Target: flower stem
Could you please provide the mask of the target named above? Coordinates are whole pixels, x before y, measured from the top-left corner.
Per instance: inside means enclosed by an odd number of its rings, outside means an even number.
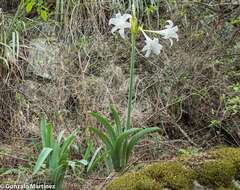
[[[131,61],[130,72],[130,76],[128,96],[128,101],[127,112],[127,116],[126,129],[129,129],[131,126],[131,119],[132,103],[132,98],[134,91],[134,86],[135,74],[135,70],[136,54],[136,40],[137,32],[132,32],[131,35],[131,48],[132,46],[131,53]]]

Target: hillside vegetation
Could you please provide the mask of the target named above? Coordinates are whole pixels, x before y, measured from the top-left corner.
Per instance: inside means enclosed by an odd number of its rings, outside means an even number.
[[[198,0],[194,1],[168,0],[52,0],[0,0],[0,184],[42,184],[55,185],[57,190],[66,189],[105,189],[109,190],[166,189],[194,189],[199,184],[201,188],[224,189],[239,189],[238,147],[240,143],[240,3],[236,1]],[[236,152],[236,161],[231,151]],[[124,28],[124,37],[120,28]],[[218,149],[213,147],[228,147]],[[225,152],[230,152],[226,157]]]

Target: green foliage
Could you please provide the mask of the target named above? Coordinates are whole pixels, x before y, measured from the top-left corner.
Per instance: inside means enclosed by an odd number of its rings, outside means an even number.
[[[56,189],[56,190],[60,190],[62,189],[64,177],[67,170],[68,166],[73,166],[81,164],[87,164],[86,160],[74,161],[76,162],[70,161],[70,147],[75,139],[76,138],[77,130],[72,133],[66,138],[63,137],[64,133],[64,131],[60,132],[56,139],[54,138],[53,133],[53,128],[52,124],[48,123],[47,122],[44,116],[41,116],[40,123],[40,129],[42,144],[42,150],[38,157],[38,159],[35,165],[33,173],[34,175],[38,173],[45,162],[47,162],[46,165],[50,173],[50,181],[55,185]]]
[[[240,84],[238,83],[235,84],[231,86],[230,87],[233,94],[232,95],[232,96],[227,97],[226,102],[226,109],[227,113],[229,113],[231,115],[235,115],[239,113],[240,111],[240,99],[239,95],[240,91]]]
[[[147,6],[145,10],[146,14],[149,16],[153,14],[157,9],[157,7],[155,5],[151,4]]]
[[[208,126],[212,127],[217,128],[215,127],[220,127],[221,125],[221,121],[219,120],[211,120],[210,123],[210,125]]]
[[[90,174],[100,163],[103,159],[104,158],[104,154],[101,154],[102,147],[101,146],[96,149],[95,150],[94,145],[92,141],[90,140],[88,140],[86,149],[84,150],[80,147],[80,145],[73,145],[73,147],[78,153],[82,155],[83,160],[87,161],[86,165],[85,163],[85,170],[86,174]],[[82,149],[83,150],[81,153],[80,149]]]
[[[193,148],[195,147],[191,148],[182,149],[184,148],[182,148],[178,150],[178,151],[180,155],[189,156],[198,155],[200,150],[197,148]]]
[[[143,136],[148,133],[154,132],[159,130],[160,129],[156,127],[150,128],[137,128],[125,129],[120,120],[119,114],[116,110],[112,104],[111,106],[111,112],[113,116],[114,120],[114,126],[112,125],[111,124],[107,118],[96,112],[92,112],[91,115],[97,119],[102,125],[105,129],[106,132],[103,132],[97,128],[91,127],[90,130],[100,138],[105,145],[107,149],[108,154],[112,162],[113,166],[113,168],[117,171],[119,171],[125,168],[133,151],[134,147]]]
[[[84,160],[89,160],[89,161],[87,165],[86,172],[89,173],[102,161],[103,156],[100,156],[100,152],[102,148],[103,147],[98,147],[94,152],[93,156],[91,158],[87,159]]]
[[[45,0],[26,0],[25,5],[26,13],[30,13],[33,9],[36,9],[39,16],[45,21],[49,20],[48,19],[48,8],[46,3]]]

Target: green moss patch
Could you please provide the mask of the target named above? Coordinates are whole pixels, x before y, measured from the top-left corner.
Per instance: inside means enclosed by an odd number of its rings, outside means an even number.
[[[148,177],[141,173],[128,173],[116,179],[111,183],[108,185],[106,189],[109,190],[161,190],[162,188],[161,184],[157,183],[155,180]]]
[[[181,163],[175,162],[164,162],[166,163],[162,163],[154,164],[148,167],[143,171],[145,175],[146,175],[154,179],[160,183],[165,187],[172,189],[185,189],[183,190],[193,189],[193,182],[195,177],[195,173],[189,169],[186,169]]]
[[[223,159],[225,160],[221,160],[211,161],[207,162],[202,165],[199,174],[199,179],[198,179],[201,184],[214,186],[215,187],[224,186],[222,187],[227,187],[231,185],[234,178],[236,176],[237,170],[234,163],[230,160]]]
[[[240,148],[218,148],[218,149],[211,151],[210,154],[212,154],[217,159],[225,159],[230,160],[234,162],[236,163],[234,164],[238,164],[240,161]]]
[[[201,155],[183,159],[178,157],[175,162],[161,162],[147,166],[138,172],[132,173],[128,173],[115,179],[107,186],[106,190],[156,190],[162,190],[165,188],[169,188],[173,190],[192,190],[194,185],[193,186],[195,179],[199,184],[209,188],[219,190],[236,190],[237,188],[233,186],[232,182],[237,176],[239,172],[240,158],[240,148],[220,148],[213,150],[209,151]]]

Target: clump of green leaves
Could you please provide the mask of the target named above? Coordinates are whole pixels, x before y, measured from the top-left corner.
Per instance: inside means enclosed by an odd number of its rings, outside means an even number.
[[[105,128],[106,132],[102,132],[102,131],[95,127],[91,127],[90,130],[100,138],[105,145],[107,150],[108,155],[115,170],[116,171],[120,171],[126,167],[128,163],[129,159],[133,152],[133,148],[144,135],[148,133],[154,132],[159,130],[159,128],[158,127],[146,128],[127,128],[121,123],[119,114],[113,105],[109,106],[114,119],[114,125],[112,125],[108,119],[100,114],[96,112],[92,112],[91,115],[97,119],[102,125]]]
[[[83,160],[77,161],[70,161],[70,147],[76,138],[77,132],[76,130],[72,133],[66,138],[64,138],[64,131],[60,132],[56,139],[54,138],[53,133],[53,126],[51,123],[47,123],[47,122],[44,116],[41,116],[40,123],[40,128],[42,144],[42,150],[35,165],[33,175],[37,174],[40,170],[41,168],[44,164],[45,161],[46,163],[46,167],[49,171],[50,176],[50,180],[55,186],[55,190],[59,190],[63,189],[63,183],[66,171],[67,171],[68,167],[68,166],[75,167],[76,164],[82,164],[87,165],[87,161]]]
[[[73,147],[77,153],[81,154],[83,159],[87,161],[85,166],[84,169],[84,170],[86,174],[90,174],[96,167],[100,165],[100,163],[103,159],[104,158],[104,154],[101,154],[102,146],[101,146],[96,149],[94,148],[94,144],[92,140],[87,140],[87,147],[85,149],[80,146],[82,145],[78,144],[73,145]],[[81,150],[83,151],[80,151]]]
[[[228,97],[226,104],[226,106],[227,112],[231,114],[231,115],[235,115],[240,112],[240,99],[239,95],[240,91],[240,83],[238,83],[231,86],[231,87],[233,91],[234,95],[230,97]]]
[[[25,5],[27,14],[28,13],[29,13],[34,9],[36,9],[37,12],[40,17],[45,21],[49,20],[48,19],[48,8],[45,0],[26,0]]]

